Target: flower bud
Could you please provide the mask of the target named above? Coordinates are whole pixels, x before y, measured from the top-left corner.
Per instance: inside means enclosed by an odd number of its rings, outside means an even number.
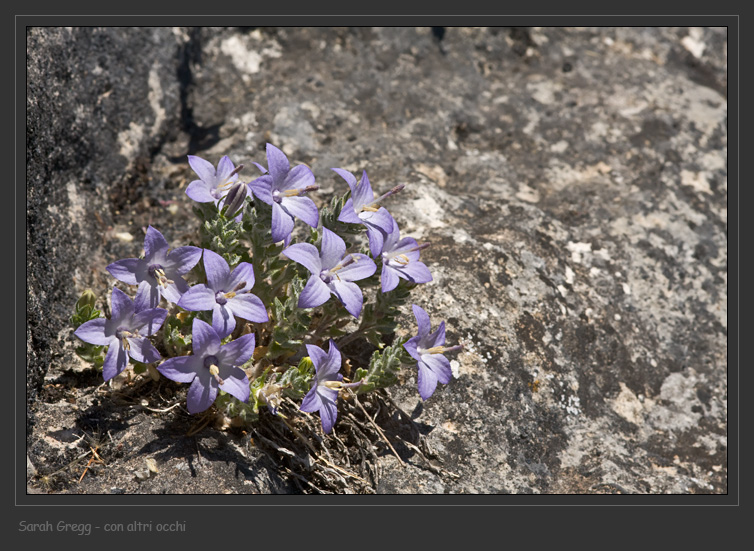
[[[247,193],[247,185],[242,182],[238,182],[233,186],[225,197],[224,202],[224,214],[226,218],[234,218],[241,210],[243,208]]]
[[[86,289],[78,300],[76,304],[76,309],[79,310],[87,306],[91,309],[93,309],[95,305],[96,300],[96,296],[91,289]]]
[[[314,372],[314,363],[310,357],[306,356],[301,359],[299,363],[298,368],[299,372],[303,372],[305,371],[310,372]]]

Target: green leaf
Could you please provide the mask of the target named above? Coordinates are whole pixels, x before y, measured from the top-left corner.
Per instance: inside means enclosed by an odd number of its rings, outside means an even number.
[[[309,390],[311,385],[311,380],[314,375],[314,364],[308,356],[301,359],[298,366],[287,369],[278,380],[277,384],[283,386],[283,393],[287,396],[295,400],[302,398]]]
[[[101,312],[94,307],[96,302],[96,297],[91,289],[86,289],[78,300],[74,306],[74,312],[69,320],[72,327],[76,329],[85,322],[101,317]]]
[[[304,337],[308,334],[311,321],[311,314],[305,309],[298,308],[299,296],[305,285],[305,280],[296,276],[290,283],[288,296],[281,298],[275,297],[272,303],[272,319],[274,326],[267,356],[270,360],[295,354],[302,346]]]
[[[375,350],[372,355],[368,369],[359,368],[355,371],[353,381],[363,380],[362,385],[358,387],[357,393],[365,393],[376,389],[390,387],[398,382],[397,374],[401,367],[405,363],[409,363],[411,359],[403,346],[404,340],[399,343],[386,347],[381,350]]]
[[[168,316],[161,330],[163,334],[163,341],[166,348],[172,356],[177,356],[182,355],[187,352],[192,342],[192,329],[193,319],[201,314],[197,312],[181,312],[180,314]]]

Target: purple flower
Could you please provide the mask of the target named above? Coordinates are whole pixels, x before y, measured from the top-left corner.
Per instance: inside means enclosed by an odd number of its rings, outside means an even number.
[[[110,319],[98,318],[83,323],[74,333],[80,340],[93,344],[108,347],[103,367],[103,376],[106,381],[111,379],[123,371],[129,363],[129,356],[138,362],[151,363],[160,360],[161,356],[146,337],[155,333],[162,325],[167,315],[167,310],[160,308],[148,308],[148,289],[140,289],[135,300],[131,300],[123,291],[114,287],[111,296],[112,313]]]
[[[291,245],[280,253],[307,268],[312,274],[300,295],[298,304],[299,308],[312,308],[324,304],[333,293],[354,317],[359,317],[363,303],[363,295],[358,285],[352,282],[369,277],[375,273],[376,265],[372,259],[360,253],[345,254],[346,246],[342,238],[326,228],[322,228],[321,252],[311,243],[299,243]]]
[[[248,361],[253,355],[255,344],[255,337],[253,333],[246,334],[224,345],[221,344],[221,338],[213,328],[207,323],[195,318],[192,327],[193,355],[170,358],[161,363],[157,368],[164,376],[176,382],[191,383],[187,398],[188,411],[193,414],[205,411],[215,402],[219,388],[243,402],[248,402],[250,392],[249,381],[244,371],[239,367]]]
[[[216,170],[211,163],[197,156],[188,155],[188,161],[191,167],[200,179],[192,181],[187,188],[186,193],[193,200],[200,203],[213,202],[218,203],[228,192],[238,180],[238,174],[244,165],[235,166],[228,156],[221,157]]]
[[[338,372],[341,366],[341,354],[332,339],[330,339],[328,353],[316,345],[306,345],[307,351],[315,367],[315,375],[312,381],[312,387],[304,398],[300,407],[300,411],[309,412],[319,411],[323,430],[325,433],[329,433],[334,425],[337,417],[337,399],[340,388],[358,386],[361,382],[346,384],[342,383],[343,375]]]
[[[255,196],[265,203],[272,206],[272,238],[274,242],[284,241],[288,244],[294,225],[294,217],[301,219],[311,227],[316,228],[319,220],[319,214],[316,206],[310,198],[304,196],[305,193],[318,189],[312,171],[304,165],[299,165],[291,169],[286,155],[276,147],[268,143],[266,149],[269,172],[247,184]],[[256,165],[263,171],[263,167]]]
[[[380,201],[401,190],[405,185],[398,185],[376,200],[368,178],[367,173],[363,171],[361,181],[357,184],[355,176],[346,170],[334,167],[333,170],[345,180],[351,191],[351,195],[344,205],[338,218],[339,221],[347,223],[361,224],[365,226],[372,256],[376,257],[381,253],[386,235],[390,234],[393,228],[393,218],[384,207],[379,206]]]
[[[231,271],[224,258],[211,250],[205,249],[203,259],[208,284],[196,284],[183,294],[177,304],[188,311],[212,311],[212,326],[221,339],[231,334],[236,326],[235,316],[254,322],[263,323],[269,320],[266,308],[258,297],[250,293],[255,283],[255,279],[252,264],[241,262]]]
[[[430,334],[431,329],[429,316],[423,309],[416,305],[411,305],[418,324],[418,334],[407,341],[403,346],[418,363],[418,390],[423,400],[427,400],[434,392],[438,381],[446,385],[451,380],[452,374],[449,360],[443,356],[443,353],[461,349],[462,345],[444,348],[445,336],[445,322],[443,321],[435,332]]]
[[[414,283],[426,283],[432,280],[431,273],[425,264],[419,261],[420,251],[429,246],[429,243],[418,244],[416,240],[410,237],[401,238],[397,223],[393,220],[392,230],[386,238],[381,255],[383,260],[381,275],[382,293],[393,290],[398,284],[398,277]]]
[[[144,242],[145,257],[120,260],[108,265],[107,269],[113,277],[130,285],[139,285],[139,292],[145,287],[150,288],[149,301],[150,307],[156,307],[159,303],[161,295],[170,302],[177,303],[183,293],[187,291],[189,286],[181,276],[193,268],[201,258],[202,248],[186,246],[171,250],[163,235],[157,230],[149,225]]]

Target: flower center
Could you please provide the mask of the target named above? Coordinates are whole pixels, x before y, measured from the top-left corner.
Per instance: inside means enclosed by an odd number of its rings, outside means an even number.
[[[438,346],[427,349],[421,348],[416,349],[420,355],[425,354],[441,354],[458,350],[462,349],[464,345],[458,345],[448,347],[442,346]]]
[[[123,348],[126,352],[130,352],[130,343],[127,339],[133,337],[138,337],[138,331],[123,327],[119,327],[115,333],[116,338],[120,341]]]
[[[215,198],[221,198],[223,192],[233,185],[236,181],[232,178],[237,174],[244,168],[243,163],[234,169],[226,178],[226,179],[219,183],[218,184],[215,190],[212,190],[212,193]]]
[[[148,266],[148,272],[157,282],[160,286],[165,287],[169,284],[175,283],[174,281],[167,278],[163,267],[159,264],[152,264]]]
[[[329,380],[324,382],[321,384],[327,388],[340,391],[345,388],[352,388],[360,386],[364,382],[361,380],[351,383],[344,383],[338,380]]]
[[[275,202],[279,203],[286,197],[301,196],[308,192],[317,190],[320,187],[317,185],[310,185],[300,189],[293,188],[284,191],[276,190],[272,192],[272,197]]]
[[[332,282],[335,277],[338,277],[334,274],[332,274],[330,270],[322,270],[320,273],[320,278],[324,283],[328,284]]]
[[[406,266],[410,261],[408,257],[404,254],[398,254],[396,255],[388,253],[382,253],[383,261],[392,266]]]
[[[246,285],[246,281],[240,283],[231,291],[226,293],[224,290],[217,291],[215,294],[215,299],[217,303],[221,305],[225,305],[229,299],[234,298]]]
[[[406,254],[386,251],[382,253],[383,262],[385,262],[391,266],[406,266],[411,261]],[[430,243],[428,242],[424,242],[404,252],[409,252],[420,251],[429,247]]]
[[[334,272],[336,272],[349,265],[358,261],[358,258],[353,255],[348,255],[348,257],[343,260],[336,266],[328,270],[322,270],[320,273],[320,279],[327,284],[331,283],[333,279],[337,278],[340,281],[340,277]]]
[[[217,357],[213,355],[211,355],[204,358],[204,367],[208,369],[210,373],[220,385],[224,385],[224,380],[219,377],[219,369],[218,365],[219,361]]]

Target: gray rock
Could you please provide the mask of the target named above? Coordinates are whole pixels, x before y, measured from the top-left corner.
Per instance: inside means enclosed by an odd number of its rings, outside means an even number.
[[[27,35],[27,261],[28,265],[27,318],[27,385],[29,405],[36,400],[49,366],[72,361],[71,355],[61,357],[62,343],[68,336],[67,319],[80,292],[87,287],[101,287],[105,282],[101,256],[121,226],[125,235],[128,224],[122,212],[136,203],[149,199],[147,174],[155,152],[176,136],[180,123],[180,96],[179,63],[186,47],[170,29],[88,28],[44,28],[29,28]],[[35,419],[30,407],[29,428]]]
[[[60,468],[88,447],[55,438],[56,431],[71,425],[90,436],[104,426],[111,460],[80,483],[61,481],[51,491],[94,493],[282,493],[328,489],[342,493],[727,493],[727,33],[725,28],[652,28],[447,28],[440,43],[428,28],[130,29],[32,29],[29,33],[28,340],[29,419],[37,418],[28,453],[40,472]],[[260,431],[242,434],[207,428],[191,437],[192,421],[180,408],[156,414],[181,396],[132,382],[123,387],[124,403],[97,392],[97,376],[77,365],[67,317],[80,291],[89,286],[104,298],[113,284],[104,268],[111,261],[137,253],[147,224],[159,225],[170,241],[186,243],[196,228],[183,189],[191,176],[184,155],[193,152],[214,160],[227,153],[238,163],[263,162],[268,140],[284,149],[293,163],[309,163],[317,177],[323,202],[346,187],[329,169],[367,170],[378,193],[402,182],[408,187],[387,204],[405,234],[433,244],[421,254],[435,280],[414,290],[413,302],[426,309],[435,325],[445,319],[449,344],[462,342],[466,348],[452,358],[456,377],[423,403],[417,394],[415,369],[405,368],[401,383],[367,406],[401,459],[397,459],[381,438],[373,437],[375,474],[364,486],[351,476],[357,465],[349,435],[357,434],[358,410],[346,404],[337,434],[350,449],[321,479],[312,478],[305,447],[295,439],[271,449]],[[155,458],[160,471],[138,482],[146,456]],[[408,305],[397,336],[409,335],[416,328]]]

